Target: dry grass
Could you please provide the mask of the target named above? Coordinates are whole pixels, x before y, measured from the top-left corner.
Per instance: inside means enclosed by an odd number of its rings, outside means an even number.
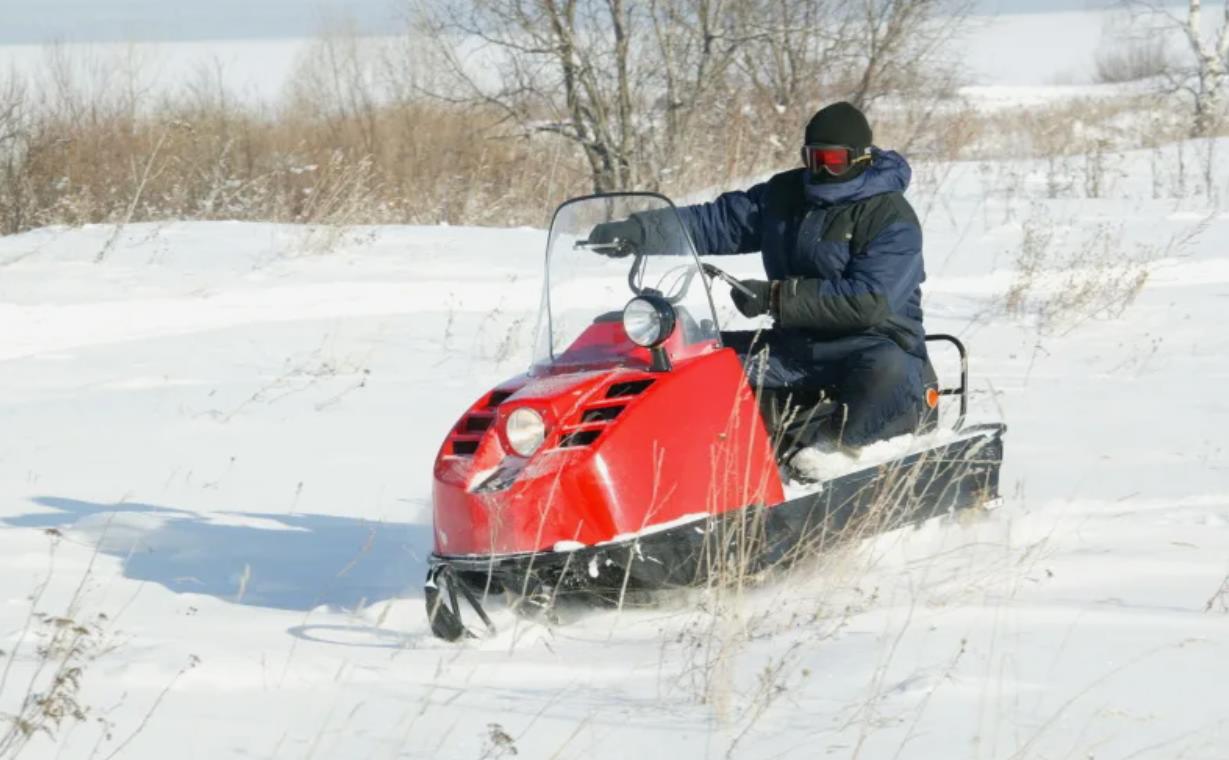
[[[116,739],[116,726],[105,711],[83,701],[82,686],[96,673],[98,662],[116,650],[115,619],[102,612],[87,612],[98,548],[91,554],[86,567],[60,611],[54,614],[42,611],[49,603],[49,590],[56,578],[57,555],[64,537],[58,528],[49,528],[44,531],[49,540],[47,575],[29,597],[29,608],[10,651],[0,651],[0,707],[10,712],[0,712],[0,760],[28,757],[41,740],[60,743],[77,724],[96,723],[97,736],[90,756],[110,760],[122,756],[128,744],[143,732],[180,677],[197,666],[200,661],[195,655],[171,678],[136,725],[113,747],[106,746]]]
[[[342,229],[348,225],[390,223],[508,225],[543,224],[559,199],[588,191],[593,183],[584,157],[575,145],[544,132],[531,136],[510,127],[497,107],[421,97],[417,88],[426,66],[401,49],[376,55],[345,36],[326,36],[308,51],[278,103],[246,102],[228,91],[219,72],[204,70],[178,90],[157,94],[145,83],[142,60],[128,60],[116,71],[53,47],[37,80],[12,72],[0,73],[0,235],[48,225],[116,224],[177,219],[233,219],[297,223]],[[927,97],[883,96],[871,110],[879,144],[904,150],[911,158],[943,161],[1011,155],[1083,158],[1095,167],[1108,152],[1156,145],[1182,137],[1187,126],[1179,111],[1167,120],[1156,96],[1127,96],[982,112],[949,88]],[[676,196],[725,187],[796,164],[798,134],[814,103],[796,104],[783,110],[751,88],[728,91],[704,113],[691,138],[664,161],[651,188]],[[327,250],[340,232],[321,229],[304,247]]]
[[[1004,311],[1009,315],[1032,320],[1039,335],[1066,334],[1090,320],[1117,318],[1133,303],[1147,282],[1153,264],[1159,260],[1180,255],[1202,234],[1210,218],[1172,237],[1163,245],[1127,241],[1120,227],[1106,223],[1082,230],[1054,219],[1044,205],[1037,203],[1023,223],[1021,244],[1016,257],[1013,279],[1003,296]]]
[[[1229,573],[1221,581],[1219,586],[1215,593],[1206,601],[1204,612],[1210,612],[1217,610],[1224,612],[1229,613]]]
[[[421,102],[384,108],[375,123],[381,136],[376,153],[362,150],[357,118],[321,119],[293,108],[275,116],[241,112],[222,104],[173,103],[139,118],[104,112],[82,120],[45,113],[22,129],[19,154],[10,158],[10,180],[0,191],[0,216],[5,234],[51,224],[121,223],[170,219],[252,219],[310,224],[392,223],[540,223],[546,212],[540,189],[555,186],[562,195],[583,187],[583,178],[560,167],[557,177],[550,176],[560,158],[531,145],[475,136],[471,142],[456,140],[485,116]]]
[[[283,100],[272,106],[241,101],[225,90],[219,74],[207,72],[175,93],[154,96],[142,84],[140,72],[106,79],[87,61],[68,63],[54,50],[37,82],[11,72],[0,77],[0,234],[54,224],[117,223],[171,219],[248,219],[330,225],[357,223],[541,223],[549,210],[546,198],[571,194],[585,187],[583,171],[550,141],[509,140],[499,136],[497,115],[487,110],[390,96],[354,101],[345,68],[321,72],[317,66],[302,65]],[[331,61],[328,42],[308,60]]]
[[[48,614],[40,610],[54,573],[57,552],[62,538],[59,530],[49,529],[48,575],[30,596],[30,608],[11,652],[0,652],[0,698],[13,702],[11,714],[0,713],[0,758],[7,760],[21,756],[39,735],[54,739],[62,730],[88,719],[92,710],[78,699],[85,674],[95,660],[108,651],[107,630],[110,621],[105,614],[89,615],[83,611],[84,593],[90,573],[88,569],[61,614]],[[103,735],[109,735],[109,724],[100,718]]]
[[[737,729],[730,753],[770,705],[802,676],[796,667],[800,646],[815,645],[840,632],[851,618],[876,598],[854,591],[879,558],[866,550],[869,541],[889,531],[917,521],[922,504],[932,505],[931,515],[945,514],[963,498],[977,500],[988,484],[969,490],[991,458],[976,445],[962,461],[946,461],[939,453],[923,454],[909,467],[898,461],[878,466],[875,478],[851,493],[834,492],[829,483],[805,498],[813,500],[809,524],[792,523],[789,530],[799,531],[801,541],[786,548],[770,542],[783,540],[784,523],[769,527],[772,509],[752,507],[741,512],[735,520],[712,520],[701,560],[704,585],[691,599],[702,611],[680,632],[678,641],[683,661],[678,681],[701,704],[709,705],[723,722]],[[764,666],[752,694],[736,689],[734,667],[751,642],[786,631],[806,631],[802,639],[793,641]],[[787,593],[800,576],[807,579],[808,596],[819,603],[812,615],[799,618],[797,607],[787,619],[776,608],[749,600],[775,583],[778,593]],[[710,511],[716,514],[729,485],[725,479],[743,477],[750,463],[729,461],[724,447],[717,447],[713,461],[714,472],[721,473],[712,485]],[[963,496],[954,483],[967,479]]]

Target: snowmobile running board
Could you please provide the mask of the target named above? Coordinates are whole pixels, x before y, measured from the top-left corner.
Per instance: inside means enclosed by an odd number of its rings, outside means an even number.
[[[649,530],[631,539],[572,550],[488,556],[432,556],[424,594],[433,634],[449,641],[476,635],[464,625],[459,599],[463,598],[491,633],[495,629],[479,600],[492,593],[507,592],[512,596],[546,608],[558,597],[588,597],[596,601],[619,602],[627,593],[684,587],[765,573],[817,554],[841,542],[858,539],[961,510],[978,507],[998,498],[1005,424],[987,424],[964,428],[956,440],[880,465],[849,473],[813,486],[816,490],[772,506],[754,505],[655,531]]]

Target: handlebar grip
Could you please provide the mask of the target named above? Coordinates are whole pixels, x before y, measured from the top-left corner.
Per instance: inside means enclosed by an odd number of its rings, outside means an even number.
[[[758,301],[758,295],[753,291],[745,286],[737,279],[712,264],[702,263],[701,267],[707,275],[720,279],[749,297]]]

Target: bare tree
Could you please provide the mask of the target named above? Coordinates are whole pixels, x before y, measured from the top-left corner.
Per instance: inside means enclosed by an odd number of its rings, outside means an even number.
[[[746,79],[758,105],[771,107],[764,115],[772,121],[772,132],[778,135],[790,130],[796,131],[800,119],[821,100],[829,99],[840,89],[835,80],[852,66],[850,46],[855,17],[842,0],[759,0],[748,17],[752,40],[740,50],[739,69]]]
[[[1200,0],[1189,0],[1186,31],[1188,41],[1197,60],[1197,77],[1195,130],[1198,135],[1210,135],[1223,115],[1224,101],[1224,87],[1226,71],[1226,58],[1229,53],[1229,0],[1224,1],[1223,18],[1214,40],[1205,40],[1202,33]]]
[[[857,38],[854,44],[856,84],[848,99],[864,109],[883,96],[906,92],[918,86],[932,87],[948,85],[954,68],[951,45],[963,26],[959,22],[967,15],[972,4],[969,0],[861,0],[862,23],[855,28]]]
[[[769,102],[780,116],[777,130],[796,131],[799,119],[821,102],[845,99],[869,112],[884,98],[893,97],[899,106],[895,112],[910,114],[912,124],[907,136],[915,136],[928,120],[933,109],[951,91],[958,74],[954,42],[963,29],[972,3],[966,0],[753,0],[753,42],[742,49],[741,68],[761,100]]]
[[[523,136],[543,131],[557,134],[581,146],[592,171],[595,188],[600,191],[632,181],[630,167],[635,134],[631,126],[628,15],[620,0],[602,3],[574,0],[475,0],[461,9],[444,3],[423,3],[417,17],[424,27],[424,38],[433,41],[448,78],[427,93],[448,101],[490,105]],[[609,23],[597,15],[601,9],[609,13]]]
[[[646,79],[646,84],[663,94],[659,102],[664,108],[662,129],[649,133],[657,138],[648,147],[653,150],[650,170],[655,179],[660,179],[662,171],[678,161],[683,145],[698,130],[714,127],[713,104],[728,98],[730,86],[729,75],[736,65],[739,52],[751,38],[748,27],[749,4],[735,0],[649,0],[648,15],[653,34],[653,45],[644,51],[646,68],[656,74]]]
[[[453,102],[482,103],[497,110],[519,135],[551,133],[572,141],[583,151],[597,191],[636,186],[656,186],[705,135],[719,134],[736,104],[743,104],[758,132],[767,137],[796,132],[802,114],[825,100],[847,99],[866,109],[885,96],[928,90],[948,70],[948,44],[958,30],[969,0],[631,0],[476,0],[444,5],[437,0],[420,0],[417,17],[452,80],[450,86],[433,88],[429,94]]]
[[[293,106],[317,115],[332,133],[334,143],[341,144],[347,142],[341,133],[347,129],[354,129],[363,155],[373,155],[380,140],[378,118],[380,94],[377,81],[378,63],[373,42],[364,41],[358,33],[355,21],[349,17],[330,20],[321,34],[299,57],[289,90],[289,101]]]
[[[462,5],[423,2],[416,15],[451,80],[449,89],[436,88],[428,93],[445,100],[491,105],[523,136],[549,132],[573,142],[583,151],[596,191],[657,183],[662,155],[672,154],[700,104],[717,92],[742,38],[733,22],[738,3],[728,0],[470,0]]]
[[[1172,90],[1188,92],[1194,103],[1194,116],[1192,131],[1193,136],[1208,136],[1214,133],[1224,116],[1226,79],[1229,66],[1229,0],[1224,0],[1221,22],[1210,36],[1206,36],[1203,27],[1202,0],[1189,0],[1185,15],[1178,15],[1167,8],[1158,0],[1123,0],[1126,6],[1137,13],[1160,20],[1162,27],[1182,36],[1188,45],[1194,63],[1184,67],[1177,65],[1169,77]]]

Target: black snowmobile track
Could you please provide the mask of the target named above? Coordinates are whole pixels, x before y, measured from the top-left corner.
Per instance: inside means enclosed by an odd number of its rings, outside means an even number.
[[[883,464],[824,481],[814,492],[768,507],[754,505],[617,542],[567,551],[549,551],[489,557],[432,555],[425,594],[432,630],[438,637],[454,641],[469,633],[462,621],[459,593],[489,629],[494,629],[480,602],[489,594],[509,591],[513,596],[548,604],[556,598],[583,596],[612,602],[631,592],[688,587],[785,567],[851,538],[863,537],[983,504],[998,497],[1005,425],[994,424],[965,427],[957,440]]]

